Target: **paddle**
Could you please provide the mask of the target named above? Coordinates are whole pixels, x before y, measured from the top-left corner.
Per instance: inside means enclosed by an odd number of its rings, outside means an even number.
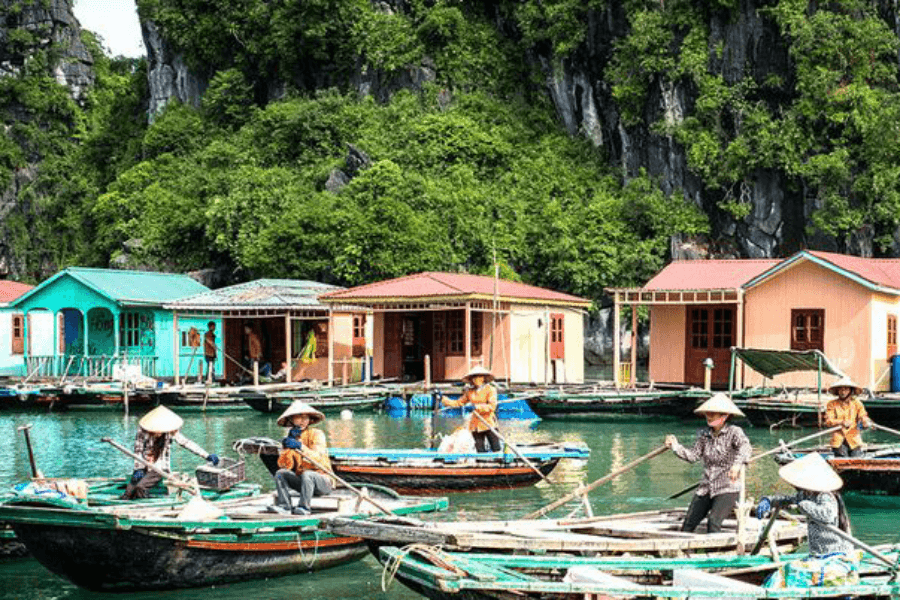
[[[779,446],[754,456],[749,459],[747,465],[759,459],[783,450],[785,448],[793,446],[839,430],[842,426],[836,426],[831,428],[794,440],[786,444],[779,444]],[[698,482],[671,495],[667,499],[675,499],[699,487],[700,483]]]
[[[777,519],[780,513],[780,508],[774,508],[768,521],[760,535],[756,544],[750,553],[751,556],[755,555],[760,551]]]
[[[887,565],[890,572],[895,576],[898,574],[898,566],[896,562],[892,561],[872,547],[859,540],[850,534],[831,524],[822,522],[817,519],[813,519],[820,525],[826,528],[826,529],[857,547],[867,552]]]
[[[43,474],[37,467],[33,452],[29,431],[33,427],[30,423],[26,425],[18,427],[18,430],[23,432],[25,439],[31,468],[33,476],[33,478],[39,479],[43,479]]]
[[[334,473],[333,470],[320,463],[305,450],[301,448],[299,451],[302,456],[317,468],[333,477],[337,481],[352,492],[359,498],[368,502],[386,514],[392,516],[396,516],[393,512],[382,505]]]
[[[500,440],[518,457],[528,466],[538,474],[541,478],[543,480],[549,484],[552,484],[547,477],[526,457],[512,444],[501,435],[498,430],[489,424],[477,411],[473,410],[472,414],[476,417],[493,432],[497,435]]]
[[[618,469],[613,471],[588,485],[577,490],[561,498],[546,506],[523,517],[523,519],[536,519],[561,506],[581,495],[585,495],[592,490],[639,465],[644,462],[667,451],[667,446],[663,445],[647,454]]]
[[[873,422],[872,423],[872,428],[886,432],[900,437],[900,431],[895,430],[878,424]]]
[[[164,471],[158,467],[109,438],[105,437],[100,441],[108,443],[130,457],[139,462],[162,477],[166,481],[174,487],[180,488],[199,496],[199,490],[192,486],[179,480],[174,478],[172,474]]]

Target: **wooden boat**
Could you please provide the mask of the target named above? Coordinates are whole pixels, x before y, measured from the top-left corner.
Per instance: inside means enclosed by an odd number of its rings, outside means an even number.
[[[52,500],[8,501],[0,505],[0,519],[10,523],[18,537],[42,566],[82,587],[98,591],[116,591],[162,589],[205,586],[294,574],[331,567],[362,558],[367,552],[365,542],[359,538],[327,534],[316,527],[322,517],[341,515],[351,519],[365,519],[378,510],[368,502],[361,501],[344,489],[313,499],[311,515],[278,515],[268,511],[274,501],[274,494],[211,503],[224,513],[216,518],[179,518],[183,507],[174,508],[117,506],[92,508],[65,504]],[[368,488],[366,493],[395,514],[402,515],[446,509],[446,498],[412,499],[384,489]]]
[[[52,410],[60,405],[61,388],[48,384],[37,384],[19,383],[0,387],[0,408],[5,410],[36,409]]]
[[[846,598],[850,597],[895,598],[900,594],[900,583],[888,575],[884,566],[866,554],[860,565],[861,576],[858,584],[829,587],[799,588],[766,588],[759,585],[781,562],[758,556],[697,557],[661,559],[566,556],[523,556],[504,554],[466,554],[447,552],[442,549],[418,546],[407,548],[385,546],[378,549],[377,557],[385,567],[383,580],[394,577],[419,594],[434,600],[511,600],[521,598],[565,600],[579,600],[609,598],[739,598],[749,600],[768,598]],[[805,557],[790,555],[782,557],[782,562]]]
[[[815,392],[804,393],[799,391],[792,394],[783,394],[757,398],[735,398],[734,402],[744,413],[752,425],[772,427],[787,425],[794,427],[815,427],[824,422],[825,406],[831,397],[820,400]],[[900,424],[900,397],[881,395],[862,399],[869,415],[875,422],[889,424]]]
[[[766,524],[750,516],[739,539],[736,519],[725,519],[721,533],[705,533],[703,524],[695,533],[681,532],[680,528],[685,512],[684,508],[578,518],[493,521],[400,522],[384,519],[368,522],[356,522],[338,518],[330,519],[322,524],[332,534],[365,537],[375,546],[381,544],[406,545],[416,543],[435,545],[453,551],[494,552],[605,555],[678,556],[700,554],[727,554],[736,552],[740,541],[744,548],[753,548]],[[777,521],[769,533],[773,543],[781,553],[793,551],[806,537],[806,523],[784,517]]]
[[[106,381],[104,382],[91,382],[78,385],[67,385],[63,387],[60,396],[60,406],[66,409],[77,410],[110,409],[123,410],[126,399],[126,389],[121,381]],[[148,387],[134,388],[129,386],[127,393],[127,400],[130,408],[155,406],[158,402],[156,388]]]
[[[900,496],[900,445],[880,447],[870,447],[862,457],[837,458],[833,456],[830,448],[800,450],[776,455],[776,461],[783,465],[812,451],[819,452],[841,477],[844,483],[843,490],[869,495]]]
[[[512,452],[484,453],[451,453],[421,449],[354,449],[330,448],[329,453],[333,470],[340,477],[351,483],[383,485],[409,495],[429,495],[451,492],[464,492],[511,488],[532,485],[541,479],[540,475]],[[519,451],[546,477],[562,459],[587,459],[591,453],[587,445],[574,443],[516,445]],[[241,454],[257,454],[273,475],[277,468],[277,457],[281,450],[281,444],[268,438],[248,438],[234,442],[233,449]]]
[[[319,390],[276,391],[260,391],[249,389],[243,389],[232,395],[258,411],[269,414],[281,414],[295,400],[301,400],[323,412],[339,412],[345,409],[357,411],[379,408],[383,405],[390,392],[388,388],[380,386],[360,386],[330,388]]]

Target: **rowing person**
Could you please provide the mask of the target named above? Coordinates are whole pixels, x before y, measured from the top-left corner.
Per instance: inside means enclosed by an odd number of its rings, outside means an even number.
[[[180,431],[184,420],[165,406],[161,405],[148,412],[139,422],[139,429],[135,437],[134,453],[164,472],[170,472],[170,452],[171,442],[174,441],[186,449],[209,461],[215,466],[219,464],[219,458],[216,454],[208,453],[198,445],[183,435]],[[136,459],[132,476],[121,499],[148,498],[149,490],[161,481],[162,476]]]
[[[831,448],[835,457],[860,457],[863,453],[860,426],[864,428],[872,427],[872,423],[863,404],[856,396],[864,390],[847,377],[843,377],[836,382],[828,389],[828,393],[838,396],[827,403],[825,413],[825,426],[830,427],[841,426],[840,430],[833,432],[831,440]]]
[[[740,427],[727,422],[730,416],[743,416],[742,412],[724,393],[716,393],[693,412],[705,416],[707,427],[699,431],[693,446],[689,448],[681,445],[675,435],[666,435],[665,443],[679,458],[692,463],[702,459],[704,468],[702,478],[686,513],[681,530],[692,533],[703,519],[707,517],[707,533],[720,532],[724,520],[734,509],[740,493],[740,476],[742,467],[747,464],[751,453],[751,445],[746,435]]]
[[[501,441],[496,431],[498,424],[496,413],[498,401],[496,387],[492,384],[494,377],[492,373],[482,366],[476,366],[462,378],[467,384],[458,400],[454,400],[441,396],[441,401],[444,406],[451,407],[461,407],[467,404],[472,404],[474,412],[482,418],[480,419],[473,415],[469,422],[469,428],[475,441],[476,451],[481,452],[500,452],[502,448]]]
[[[331,470],[325,433],[312,426],[324,421],[324,414],[302,401],[295,400],[279,417],[276,423],[280,426],[290,428],[282,442],[282,449],[277,462],[279,469],[275,474],[276,494],[276,503],[272,508],[274,512],[307,515],[311,513],[311,499],[315,496],[326,495],[332,491],[334,483],[331,477],[321,467]],[[290,490],[298,491],[300,495],[296,508],[292,504]]]

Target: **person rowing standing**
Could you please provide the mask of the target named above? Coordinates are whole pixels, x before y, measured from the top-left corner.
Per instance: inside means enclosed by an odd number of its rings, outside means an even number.
[[[681,529],[685,532],[693,532],[702,520],[707,517],[707,533],[720,532],[725,518],[733,511],[739,497],[741,471],[750,459],[751,447],[749,440],[741,428],[728,422],[730,416],[745,416],[726,394],[716,393],[694,411],[706,417],[707,428],[700,430],[692,447],[682,446],[674,435],[666,435],[665,444],[681,459],[692,463],[702,459],[704,468],[701,481],[686,513]]]
[[[825,419],[825,426],[830,427],[841,426],[840,430],[833,432],[831,440],[831,448],[835,457],[858,457],[863,455],[861,434],[859,427],[872,427],[872,423],[863,404],[856,396],[864,390],[847,377],[843,377],[836,382],[828,389],[829,393],[838,396],[826,404]]]
[[[491,383],[495,378],[490,371],[481,366],[476,366],[462,378],[467,384],[461,396],[455,401],[442,396],[441,401],[444,406],[451,407],[461,407],[467,404],[472,404],[475,414],[481,417],[480,419],[474,416],[469,420],[469,428],[475,441],[477,452],[500,452],[502,448],[501,441],[495,429],[498,424],[496,413],[498,401],[496,387]]]

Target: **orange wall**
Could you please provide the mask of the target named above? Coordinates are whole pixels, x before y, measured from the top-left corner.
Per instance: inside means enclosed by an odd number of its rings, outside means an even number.
[[[684,305],[655,305],[650,307],[650,326],[649,377],[651,381],[662,383],[682,382],[684,380],[685,360],[686,312]]]
[[[744,345],[749,348],[790,349],[791,321],[791,308],[825,309],[824,325],[825,329],[824,352],[831,362],[860,384],[866,386],[871,385],[871,292],[849,279],[808,261],[803,261],[765,282],[748,290],[745,295],[745,330]],[[815,386],[816,373],[786,373],[775,378],[775,382],[789,386]],[[745,386],[761,385],[763,380],[762,376],[745,367],[744,372]],[[823,376],[823,383],[827,385],[834,381],[834,376]]]

